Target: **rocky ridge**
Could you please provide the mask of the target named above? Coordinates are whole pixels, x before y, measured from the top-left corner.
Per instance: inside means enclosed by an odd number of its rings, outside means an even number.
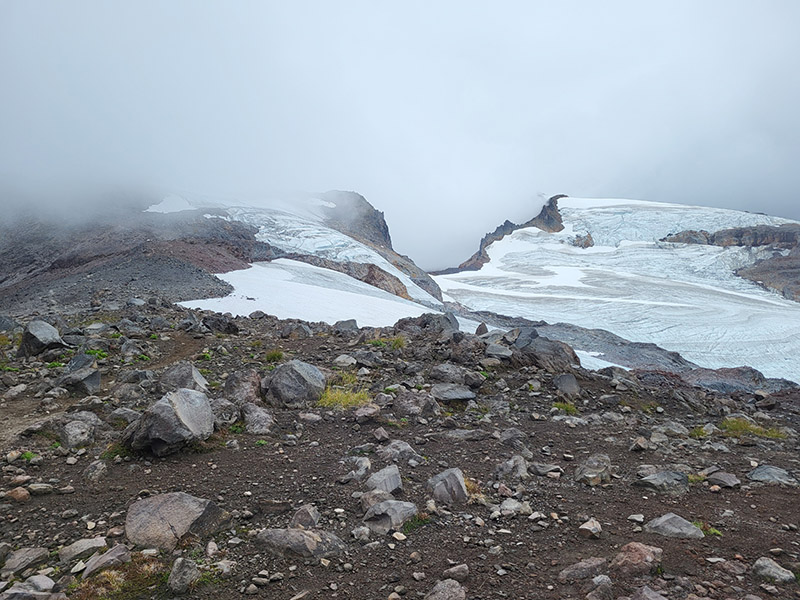
[[[187,310],[158,298],[130,299],[123,308],[110,304],[62,317],[51,312],[2,319],[0,395],[2,478],[0,485],[0,598],[190,597],[381,598],[730,598],[745,599],[798,596],[798,524],[800,394],[795,390],[720,391],[656,371],[584,370],[569,345],[542,337],[532,326],[474,334],[461,332],[451,315],[425,315],[381,329],[280,320],[258,312],[245,319]]]
[[[677,243],[700,244],[722,246],[771,247],[774,251],[773,256],[737,270],[737,275],[777,292],[789,299],[800,302],[800,224],[784,224],[776,226],[765,225],[727,229],[715,232],[687,230],[665,237],[662,241]]]

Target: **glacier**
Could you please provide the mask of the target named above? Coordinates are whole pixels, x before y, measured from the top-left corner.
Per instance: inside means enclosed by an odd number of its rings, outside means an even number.
[[[787,219],[732,210],[633,200],[561,198],[558,203],[564,226],[562,232],[550,233],[534,228],[522,228],[488,246],[489,261],[478,271],[452,273],[433,277],[449,301],[473,311],[490,311],[509,316],[604,329],[632,341],[653,343],[679,353],[702,367],[715,368],[749,365],[769,376],[800,380],[800,305],[734,275],[734,270],[772,254],[765,248],[723,247],[669,243],[658,240],[685,229],[716,231],[732,227],[792,223]],[[596,245],[583,249],[572,244],[576,236],[590,234]]]

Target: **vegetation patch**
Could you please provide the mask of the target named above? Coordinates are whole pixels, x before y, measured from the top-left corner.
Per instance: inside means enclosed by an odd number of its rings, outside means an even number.
[[[706,477],[702,475],[696,474],[690,474],[687,476],[689,484],[695,484],[704,482],[706,479]]]
[[[282,350],[278,349],[274,349],[267,352],[264,360],[268,363],[275,363],[279,362],[284,359],[284,354]]]
[[[37,456],[36,454],[31,451],[24,451],[20,456],[20,458],[24,460],[29,462],[30,461]]]
[[[694,525],[702,531],[705,536],[713,536],[722,537],[722,533],[717,529],[713,527],[706,522],[700,521],[693,521],[693,525]]]
[[[575,405],[570,402],[562,401],[554,402],[552,407],[560,410],[569,415],[573,416],[579,413],[578,409]]]
[[[100,458],[104,460],[111,460],[118,456],[122,458],[134,456],[130,448],[116,442],[109,445],[103,453],[101,453]]]
[[[402,532],[406,535],[432,522],[431,518],[426,512],[421,512],[413,517],[413,518],[405,522],[402,527]]]
[[[326,408],[334,408],[343,410],[360,407],[370,402],[370,396],[366,390],[355,390],[329,386],[323,393],[317,404],[321,407]]]
[[[689,437],[696,439],[703,439],[709,435],[703,427],[698,427],[693,428],[689,433]]]
[[[91,355],[100,360],[107,358],[109,356],[108,352],[98,349],[90,349],[85,351],[85,354]]]
[[[162,600],[173,597],[167,585],[169,574],[169,568],[159,560],[144,557],[140,554],[134,554],[131,562],[103,571],[80,583],[71,591],[70,598],[74,600],[95,600],[99,598],[105,600],[138,600],[144,598],[156,600]]]
[[[742,418],[726,418],[720,424],[720,429],[727,435],[733,437],[737,437],[745,435],[753,435],[757,437],[772,439],[782,439],[786,438],[786,433],[775,427],[766,428]]]
[[[406,340],[402,335],[390,338],[381,338],[368,341],[368,344],[378,348],[389,348],[393,350],[398,350],[404,348],[406,344]]]

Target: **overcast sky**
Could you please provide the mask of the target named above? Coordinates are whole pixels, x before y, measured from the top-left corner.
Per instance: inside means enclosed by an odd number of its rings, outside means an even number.
[[[800,4],[797,0],[577,1],[314,1],[199,2],[194,0],[37,2],[0,0],[0,184],[65,186],[92,179],[153,184],[172,189],[224,195],[265,190],[357,190],[386,214],[397,249],[429,268],[451,266],[475,251],[480,236],[507,218],[521,222],[537,213],[544,195],[624,197],[712,205],[766,212],[800,219],[800,34]]]

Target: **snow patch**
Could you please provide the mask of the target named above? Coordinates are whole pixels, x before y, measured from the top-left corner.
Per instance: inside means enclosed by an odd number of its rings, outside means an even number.
[[[243,316],[259,310],[283,319],[295,318],[313,322],[320,321],[332,324],[340,320],[355,318],[359,326],[383,327],[392,325],[403,317],[415,317],[431,310],[359,281],[341,273],[286,259],[280,259],[269,263],[256,263],[249,268],[218,275],[219,278],[231,284],[235,290],[227,297],[181,302],[181,306]]]
[[[166,197],[159,203],[150,206],[143,212],[162,213],[173,213],[191,210],[196,210],[196,207],[183,197],[174,194]]]

